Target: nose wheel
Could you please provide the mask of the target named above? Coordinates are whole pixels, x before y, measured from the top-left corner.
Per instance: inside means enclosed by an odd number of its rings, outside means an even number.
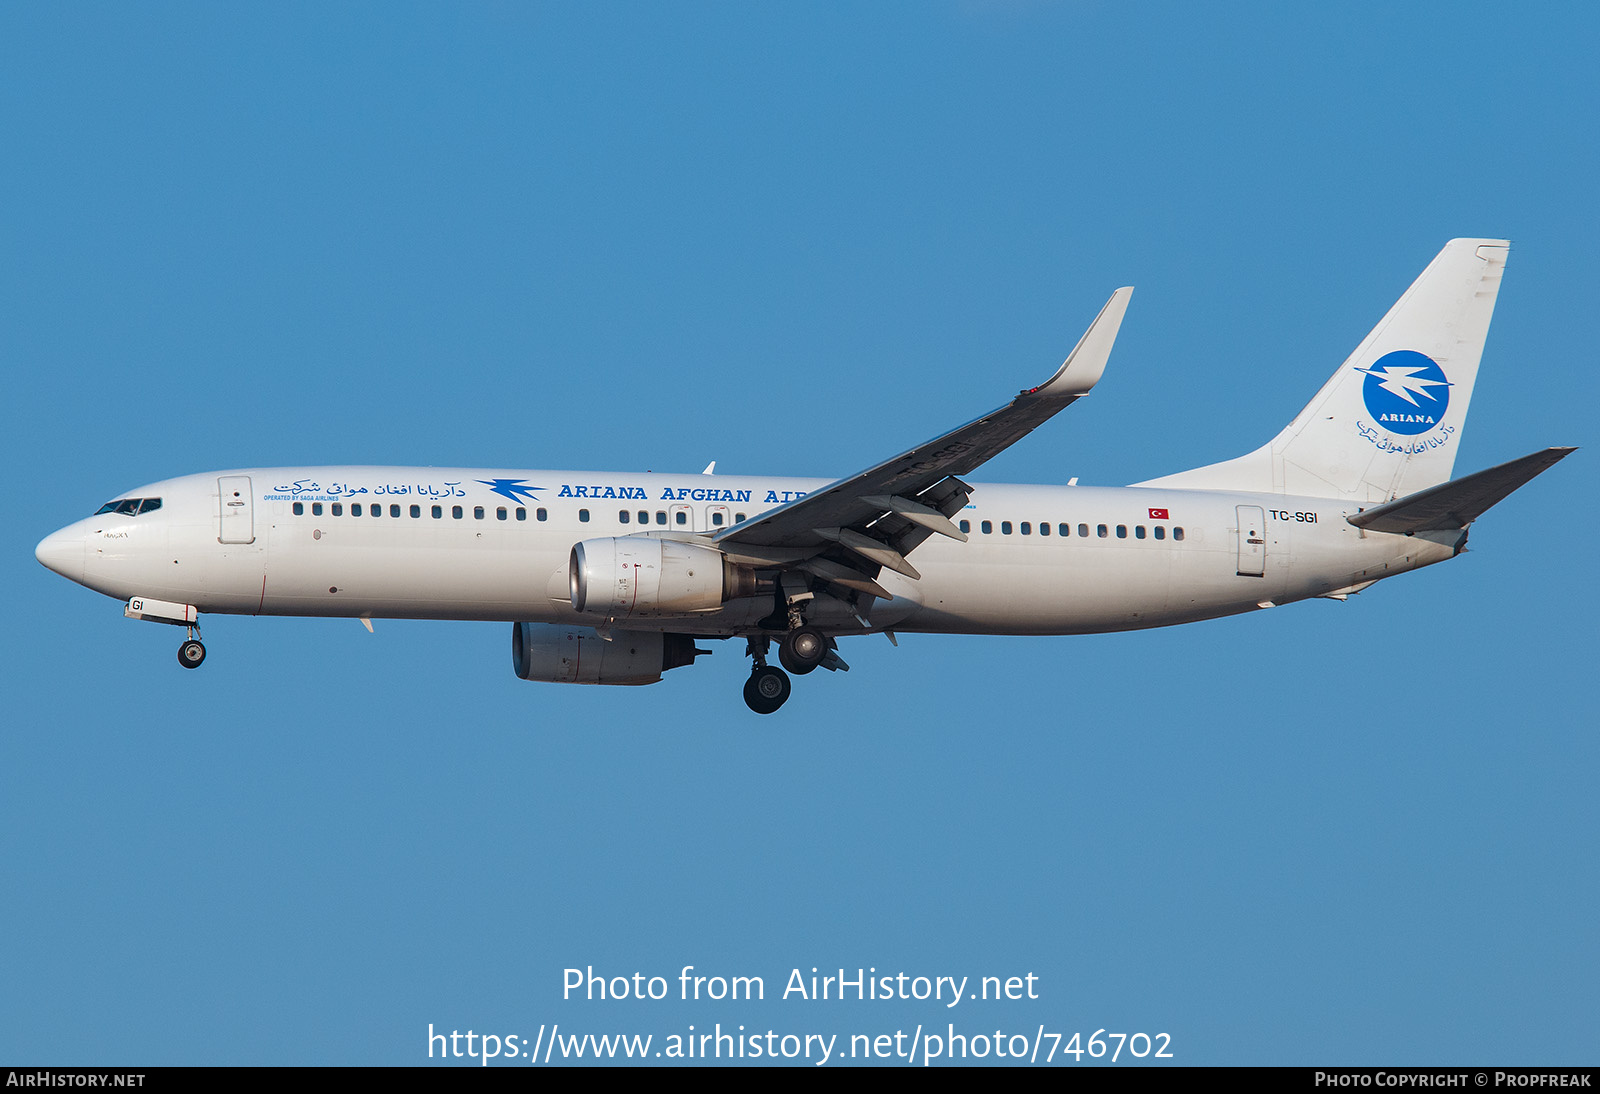
[[[200,639],[198,626],[192,622],[187,627],[187,638],[180,646],[178,650],[178,661],[184,667],[190,669],[198,668],[205,659],[207,650]]]
[[[198,668],[206,657],[206,650],[202,642],[196,638],[191,638],[184,641],[178,649],[178,660],[183,667],[191,669]]]

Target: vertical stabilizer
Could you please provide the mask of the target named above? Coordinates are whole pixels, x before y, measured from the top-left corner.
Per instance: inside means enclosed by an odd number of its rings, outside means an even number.
[[[1449,480],[1510,245],[1504,240],[1458,239],[1450,241],[1298,416],[1270,443],[1246,456],[1136,484],[1142,486],[1251,491],[1330,497],[1366,502],[1390,500]]]

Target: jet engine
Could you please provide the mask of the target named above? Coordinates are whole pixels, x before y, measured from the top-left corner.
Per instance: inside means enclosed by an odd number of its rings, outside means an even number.
[[[654,615],[677,615],[716,610],[731,598],[755,594],[754,571],[733,565],[716,549],[670,540],[643,536],[587,540],[574,545],[569,560],[570,598],[575,611],[615,618]]]
[[[693,636],[655,632],[610,631],[610,640],[602,639],[593,628],[524,622],[514,624],[512,646],[514,670],[518,677],[529,681],[613,685],[643,685],[658,682],[666,670],[692,664],[695,657],[710,651],[695,649]]]

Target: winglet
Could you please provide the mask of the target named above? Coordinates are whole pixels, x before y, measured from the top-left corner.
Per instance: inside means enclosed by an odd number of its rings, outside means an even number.
[[[1060,397],[1077,397],[1088,393],[1102,376],[1133,291],[1132,287],[1124,287],[1116,290],[1060,368],[1049,381],[1039,387],[1021,393],[1025,396]]]

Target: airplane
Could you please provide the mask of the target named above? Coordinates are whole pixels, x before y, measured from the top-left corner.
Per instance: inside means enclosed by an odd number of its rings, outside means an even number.
[[[1048,635],[1101,633],[1195,622],[1315,598],[1347,599],[1378,581],[1460,555],[1474,519],[1575,449],[1556,446],[1453,480],[1451,474],[1510,243],[1502,239],[1452,239],[1300,413],[1268,443],[1238,458],[1116,488],[968,483],[966,476],[1093,389],[1104,371],[1133,290],[1117,289],[1055,374],[990,413],[854,475],[834,480],[691,474],[341,466],[236,469],[177,477],[128,491],[40,542],[35,557],[52,571],[123,602],[126,617],[186,627],[178,661],[194,669],[206,659],[198,628],[201,613],[335,617],[437,619],[512,622],[513,670],[525,681],[643,686],[707,653],[696,640],[744,637],[752,666],[743,699],[758,714],[776,712],[791,694],[791,675],[847,670],[837,640],[851,635],[917,633]]]

